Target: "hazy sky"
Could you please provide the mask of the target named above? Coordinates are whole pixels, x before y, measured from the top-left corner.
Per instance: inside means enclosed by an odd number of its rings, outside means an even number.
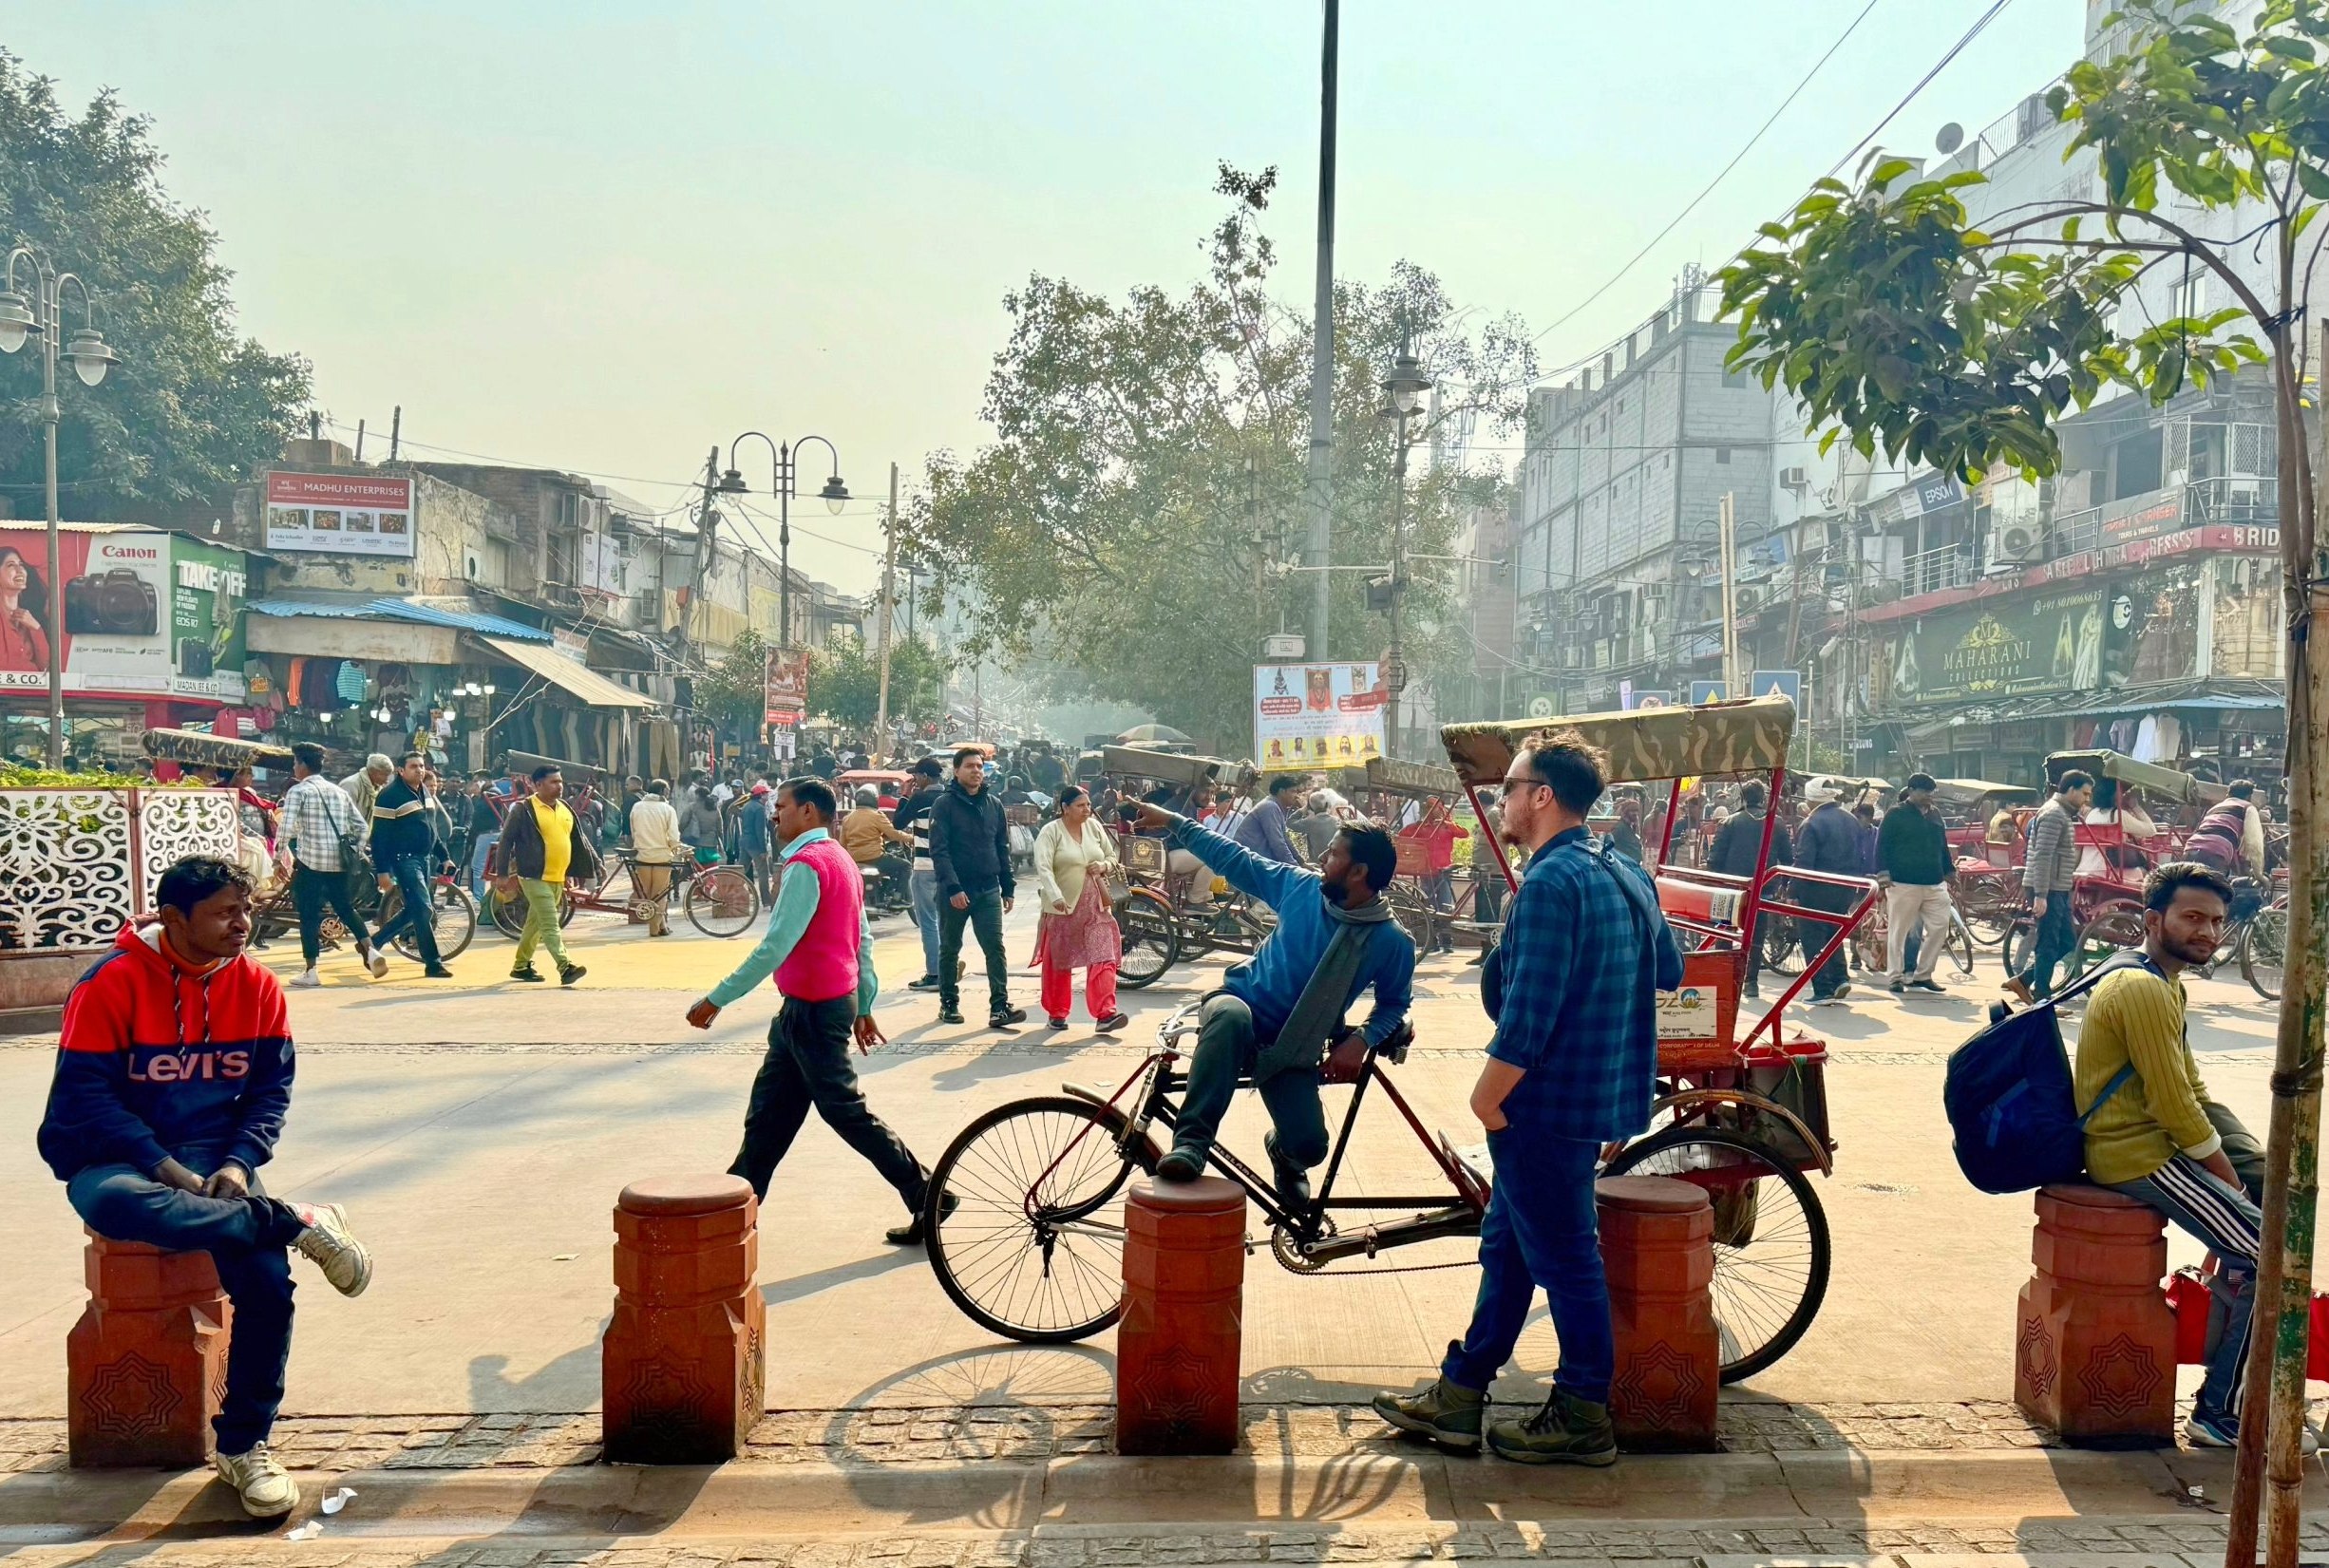
[[[13,7],[4,41],[76,106],[105,85],[156,122],[172,196],[212,215],[247,331],[314,360],[320,402],[378,457],[394,405],[419,457],[448,450],[594,473],[639,500],[669,506],[710,447],[748,428],[832,438],[858,506],[796,519],[845,544],[795,536],[796,562],[852,590],[871,583],[888,464],[980,443],[979,389],[1005,326],[999,297],[1037,270],[1108,291],[1196,275],[1217,160],[1278,167],[1281,293],[1305,302],[1313,255],[1319,7],[1312,0],[1015,0],[1011,4],[405,4],[350,9],[225,0],[63,4]],[[1726,163],[1867,0],[1447,0],[1435,6],[1350,0],[1343,6],[1338,272],[1376,279],[1404,257],[1441,273],[1457,299],[1547,326],[1598,288]],[[1583,356],[1647,315],[1685,262],[1716,263],[1865,135],[1986,8],[1985,0],[1877,0],[1873,13],[1726,182],[1619,285],[1541,344],[1548,368]],[[1977,129],[2045,85],[2079,49],[2078,0],[2018,0],[1894,123],[1885,143],[1922,153],[1945,120]],[[755,442],[742,460],[755,489],[767,483],[767,455]]]

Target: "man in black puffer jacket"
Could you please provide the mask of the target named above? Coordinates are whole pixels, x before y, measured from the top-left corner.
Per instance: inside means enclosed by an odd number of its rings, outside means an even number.
[[[965,746],[955,754],[953,782],[938,795],[930,809],[930,842],[939,902],[939,947],[937,972],[941,1023],[960,1024],[958,959],[964,925],[973,926],[984,955],[990,991],[990,1028],[1002,1028],[1024,1021],[1026,1011],[1011,1005],[1008,989],[1009,968],[1002,938],[1002,918],[1013,906],[1015,890],[1009,849],[1007,819],[1001,805],[985,787],[985,753],[976,746]]]

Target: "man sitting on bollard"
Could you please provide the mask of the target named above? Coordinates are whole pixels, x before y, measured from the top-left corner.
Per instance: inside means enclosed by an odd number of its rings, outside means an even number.
[[[1534,1416],[1487,1427],[1484,1441],[1498,1455],[1524,1463],[1614,1464],[1618,1448],[1607,1405],[1616,1358],[1610,1303],[1599,1243],[1596,1178],[1602,1146],[1649,1127],[1657,1060],[1656,992],[1681,984],[1682,958],[1646,872],[1590,834],[1584,820],[1606,785],[1603,759],[1574,731],[1537,735],[1510,765],[1502,791],[1502,833],[1532,852],[1498,952],[1503,992],[1495,1033],[1470,1105],[1486,1128],[1495,1179],[1480,1238],[1481,1284],[1466,1339],[1450,1346],[1437,1381],[1417,1396],[1378,1395],[1373,1407],[1396,1428],[1466,1452],[1482,1446],[1488,1387],[1511,1356],[1539,1286],[1545,1291],[1562,1355],[1551,1393]]]
[[[1166,834],[1170,843],[1278,914],[1280,923],[1251,958],[1228,970],[1222,988],[1204,998],[1174,1146],[1160,1162],[1156,1174],[1166,1181],[1188,1181],[1202,1176],[1240,1076],[1250,1072],[1274,1123],[1266,1141],[1279,1200],[1297,1213],[1310,1203],[1308,1170],[1325,1158],[1330,1145],[1319,1094],[1320,1066],[1330,1046],[1348,1036],[1343,1014],[1360,992],[1373,989],[1375,1005],[1358,1033],[1368,1047],[1379,1044],[1401,1027],[1411,1003],[1415,952],[1381,895],[1395,874],[1396,852],[1389,834],[1373,823],[1351,823],[1337,833],[1316,871],[1264,860],[1222,836],[1149,803],[1139,808],[1138,831]]]
[[[254,1518],[277,1518],[296,1506],[298,1488],[266,1442],[282,1400],[293,1313],[287,1249],[298,1249],[344,1295],[358,1295],[369,1282],[372,1262],[337,1206],[286,1202],[264,1195],[256,1172],[272,1155],[291,1101],[294,1063],[285,999],[276,977],[247,955],[251,882],[237,867],[208,857],[188,857],[162,873],[155,894],[158,923],[123,926],[111,952],[84,975],[67,999],[53,1082],[37,1140],[40,1156],[67,1186],[67,1200],[90,1230],[109,1239],[210,1254],[234,1312],[223,1398],[214,1424],[217,1469]]]
[[[765,1200],[769,1181],[813,1105],[825,1122],[898,1191],[911,1218],[884,1235],[893,1246],[921,1244],[928,1174],[898,1137],[868,1105],[848,1055],[853,1035],[862,1054],[885,1039],[871,1014],[879,988],[860,872],[829,832],[838,807],[831,785],[806,775],[778,785],[775,822],[784,872],[764,939],[736,970],[687,1011],[688,1022],[707,1030],[719,1013],[772,973],[784,1001],[770,1028],[767,1052],[751,1088],[741,1147],[729,1169]]]

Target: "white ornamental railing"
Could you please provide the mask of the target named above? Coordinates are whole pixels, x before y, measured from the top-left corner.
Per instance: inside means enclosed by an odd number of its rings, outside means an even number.
[[[156,884],[165,868],[187,855],[209,854],[232,861],[237,857],[241,830],[237,794],[232,790],[171,788],[60,788],[0,789],[0,956],[90,952],[109,946],[124,923],[150,912]]]

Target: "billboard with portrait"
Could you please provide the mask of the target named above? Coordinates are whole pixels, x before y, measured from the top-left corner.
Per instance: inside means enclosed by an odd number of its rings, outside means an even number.
[[[329,474],[274,471],[267,474],[265,536],[268,549],[404,557],[415,556],[414,483],[410,478],[370,474]]]
[[[1332,664],[1259,665],[1255,667],[1255,760],[1265,770],[1354,765],[1383,753],[1385,690],[1378,662],[1361,661]]]
[[[2088,589],[1982,602],[1921,617],[1913,633],[1896,639],[1882,686],[1890,701],[1899,704],[1977,700],[2095,690],[2102,684],[2104,645],[2104,599],[2100,590]]]
[[[60,538],[62,560],[51,570],[45,529],[0,529],[0,690],[47,690],[47,666],[51,639],[59,643],[66,692],[167,695],[171,690],[169,535],[151,531],[66,532]]]

